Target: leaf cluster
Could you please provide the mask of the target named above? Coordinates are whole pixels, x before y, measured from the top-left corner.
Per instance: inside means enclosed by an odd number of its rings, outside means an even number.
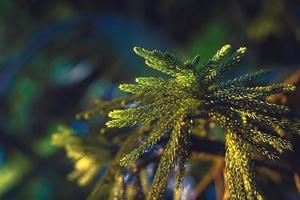
[[[268,101],[268,97],[278,93],[295,91],[295,86],[287,84],[276,84],[260,86],[252,86],[255,81],[270,72],[267,70],[261,70],[243,75],[229,80],[224,80],[224,75],[235,67],[246,52],[246,48],[242,47],[233,52],[230,45],[225,45],[203,66],[197,67],[200,57],[197,56],[191,60],[183,62],[171,53],[154,50],[152,51],[137,47],[134,48],[134,52],[145,59],[145,64],[154,69],[168,75],[168,78],[158,77],[140,77],[135,80],[136,84],[121,84],[119,89],[132,95],[102,105],[94,110],[85,113],[89,115],[97,113],[102,114],[108,113],[109,108],[113,110],[107,115],[112,119],[105,124],[109,127],[121,128],[138,126],[146,129],[142,140],[129,151],[120,151],[118,159],[120,165],[126,169],[132,167],[141,157],[162,140],[166,140],[155,174],[151,189],[147,194],[147,199],[161,199],[170,178],[175,173],[175,192],[180,193],[181,184],[184,176],[185,168],[191,152],[191,137],[192,131],[195,126],[195,121],[200,119],[211,120],[219,124],[224,129],[226,149],[225,158],[225,173],[231,199],[245,200],[250,199],[263,199],[262,195],[257,187],[252,159],[254,154],[258,153],[270,159],[278,159],[281,153],[287,150],[292,150],[292,144],[283,136],[285,132],[299,134],[299,125],[285,117],[289,110],[286,106],[272,103]]]

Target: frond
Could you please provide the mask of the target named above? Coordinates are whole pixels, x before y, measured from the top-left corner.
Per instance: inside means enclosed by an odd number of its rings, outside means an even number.
[[[145,63],[150,67],[154,69],[170,75],[173,76],[177,76],[179,72],[183,69],[181,69],[184,65],[179,59],[172,54],[167,52],[163,53],[157,50],[150,51],[139,47],[134,47],[134,52],[145,59]]]
[[[161,197],[167,185],[168,181],[168,179],[174,168],[179,157],[183,158],[181,157],[187,158],[187,156],[183,156],[187,154],[188,149],[184,148],[185,145],[189,142],[187,138],[188,137],[186,131],[184,131],[182,125],[183,121],[179,120],[177,124],[175,125],[171,135],[168,143],[166,146],[163,156],[162,156],[155,175],[152,185],[153,185],[151,190],[148,195],[148,199],[154,200],[161,199]],[[177,181],[182,181],[182,177],[181,177],[183,172],[181,171],[178,177]],[[180,186],[181,182],[176,182],[177,186],[176,188],[177,190]],[[182,170],[184,169],[179,169]]]
[[[241,58],[246,52],[246,48],[244,47],[239,48],[236,52],[235,52],[225,61],[221,63],[218,62],[226,55],[229,50],[229,46],[228,48],[226,44],[225,46],[219,51],[223,51],[222,49],[225,49],[226,54],[220,54],[223,56],[218,56],[218,55],[219,53],[216,54],[217,56],[213,57],[213,59],[209,61],[207,65],[205,66],[203,75],[205,80],[204,83],[206,84],[210,84],[215,81],[221,78],[222,78],[224,73],[229,70],[239,62]]]
[[[256,199],[261,200],[262,196],[256,184],[253,162],[253,155],[258,153],[270,159],[278,159],[283,151],[292,150],[292,144],[280,134],[276,135],[279,131],[289,131],[293,133],[300,134],[299,124],[282,117],[289,112],[289,107],[268,102],[268,96],[284,92],[294,92],[295,86],[287,84],[275,84],[264,86],[252,86],[254,81],[267,74],[269,70],[261,70],[228,80],[223,80],[224,74],[234,68],[246,52],[246,48],[242,47],[232,53],[230,45],[225,45],[203,66],[196,68],[200,56],[196,56],[191,60],[183,62],[171,53],[154,50],[148,50],[138,47],[134,47],[134,52],[145,59],[146,65],[170,76],[166,78],[158,77],[140,77],[136,79],[134,84],[122,84],[118,87],[125,92],[131,93],[132,95],[108,102],[98,103],[96,109],[82,114],[90,116],[96,114],[108,115],[111,119],[105,124],[109,127],[114,127],[118,128],[140,126],[148,128],[140,142],[133,148],[128,144],[128,151],[120,151],[108,173],[110,179],[114,176],[115,183],[112,194],[122,193],[124,197],[121,186],[125,186],[122,180],[121,166],[129,169],[146,152],[154,145],[158,144],[162,139],[167,140],[156,171],[150,191],[146,199],[160,199],[164,192],[170,176],[175,173],[176,179],[175,193],[179,193],[184,176],[185,166],[188,161],[190,153],[190,133],[196,129],[191,121],[200,120],[199,113],[203,114],[205,120],[212,120],[221,125],[225,132],[225,144],[226,148],[225,161],[226,177],[229,187],[231,199],[246,200]],[[100,184],[93,194],[91,199],[95,199],[102,185]]]
[[[236,200],[245,199],[258,200],[262,200],[262,196],[256,187],[254,170],[253,166],[253,162],[251,160],[253,152],[251,146],[245,143],[235,134],[229,130],[227,130],[226,135],[226,144],[225,167],[225,172],[227,177],[229,189],[231,194],[231,199]]]
[[[265,69],[249,73],[233,79],[223,82],[219,85],[218,86],[219,89],[223,88],[239,86],[243,86],[248,84],[258,79],[259,78],[264,76],[270,73],[272,71]]]

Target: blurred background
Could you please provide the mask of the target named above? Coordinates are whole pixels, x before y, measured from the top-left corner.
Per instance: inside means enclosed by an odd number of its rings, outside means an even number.
[[[234,73],[239,74],[263,68],[270,68],[274,70],[264,81],[265,83],[281,81],[285,81],[299,85],[300,70],[300,2],[296,0],[246,0],[242,1],[234,0],[192,0],[188,1],[174,0],[151,0],[147,1],[135,0],[111,0],[107,1],[91,0],[0,0],[0,199],[10,200],[21,199],[45,200],[56,199],[85,199],[94,185],[80,187],[74,182],[67,181],[66,176],[73,168],[72,164],[65,156],[65,152],[50,144],[51,135],[59,124],[65,124],[73,128],[77,134],[86,134],[90,126],[83,121],[74,119],[75,114],[89,107],[95,98],[110,99],[119,96],[118,83],[133,81],[136,76],[150,76],[158,73],[144,66],[143,61],[132,52],[134,45],[152,49],[169,50],[185,60],[200,53],[201,63],[205,63],[210,56],[223,45],[229,43],[236,47],[247,46],[249,51],[241,66]],[[299,88],[295,94],[279,99],[282,103],[287,103],[298,115],[300,111]],[[272,189],[281,194],[285,200],[295,198],[295,192],[287,183],[284,188],[275,184]],[[209,187],[202,199],[215,199],[213,191]]]

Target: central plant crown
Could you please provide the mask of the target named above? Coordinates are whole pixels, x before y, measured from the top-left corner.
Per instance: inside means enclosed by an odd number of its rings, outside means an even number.
[[[277,158],[285,150],[291,150],[291,143],[276,133],[284,131],[299,133],[299,128],[289,121],[280,117],[289,111],[286,106],[274,104],[267,101],[267,97],[276,93],[293,91],[296,87],[285,84],[274,84],[266,86],[248,86],[255,80],[269,72],[268,70],[261,70],[226,81],[222,80],[224,74],[235,66],[246,52],[244,46],[231,54],[231,45],[224,45],[205,66],[197,67],[199,56],[184,63],[172,54],[168,52],[164,53],[156,50],[152,51],[137,47],[134,48],[135,53],[144,58],[147,66],[171,76],[170,78],[154,77],[144,77],[136,78],[136,84],[121,84],[119,88],[123,91],[133,94],[135,98],[130,104],[124,105],[123,109],[114,110],[109,113],[110,121],[105,124],[109,127],[128,127],[142,124],[150,130],[142,142],[129,153],[123,156],[120,161],[121,166],[127,167],[136,162],[143,153],[147,151],[164,137],[168,137],[168,141],[164,149],[156,171],[151,190],[148,195],[148,199],[159,199],[167,186],[169,176],[175,172],[176,182],[175,190],[179,192],[184,173],[185,166],[188,160],[191,149],[191,135],[190,131],[194,120],[202,117],[219,123],[225,130],[226,153],[225,158],[226,179],[229,187],[231,199],[262,199],[262,196],[256,186],[252,159],[253,153],[257,152],[271,159]]]

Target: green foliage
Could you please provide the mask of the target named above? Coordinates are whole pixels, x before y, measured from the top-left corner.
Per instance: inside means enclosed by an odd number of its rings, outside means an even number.
[[[130,169],[141,156],[145,152],[164,138],[168,138],[160,159],[151,188],[147,195],[146,199],[161,199],[171,175],[176,171],[176,180],[175,193],[179,193],[184,174],[185,165],[188,161],[191,150],[191,131],[195,125],[194,121],[199,119],[212,120],[220,124],[225,132],[226,153],[225,158],[226,179],[229,187],[231,199],[245,200],[250,199],[263,199],[262,195],[256,185],[252,158],[255,153],[261,154],[270,159],[277,159],[283,151],[292,149],[291,143],[281,136],[283,131],[299,134],[299,125],[283,117],[289,110],[285,105],[278,105],[268,102],[267,98],[271,95],[283,92],[291,92],[295,90],[294,86],[286,84],[274,84],[266,86],[248,86],[269,71],[262,70],[244,75],[230,80],[223,81],[224,74],[234,68],[246,51],[245,47],[240,48],[232,53],[230,45],[224,45],[204,66],[196,67],[199,61],[199,55],[189,61],[183,62],[171,53],[166,53],[155,50],[151,51],[138,47],[134,48],[135,53],[144,58],[147,66],[171,76],[169,78],[155,77],[144,77],[136,78],[136,84],[121,84],[119,89],[133,95],[98,105],[96,109],[82,114],[88,118],[94,114],[107,114],[109,109],[114,109],[107,115],[112,119],[106,123],[107,126],[121,128],[142,125],[145,129],[142,142],[133,149],[129,143],[122,145],[129,145],[131,151],[119,151],[116,161],[123,167]],[[122,178],[121,167],[107,173],[114,174],[116,182],[114,191],[120,192]]]
[[[3,194],[4,194],[19,181],[29,172],[32,165],[32,163],[28,160],[21,154],[17,152],[14,152],[9,161],[6,165],[2,165],[0,169],[1,178],[0,183],[0,195],[2,199]]]
[[[256,188],[251,161],[252,152],[257,151],[272,159],[277,157],[277,152],[291,149],[291,144],[285,139],[259,131],[255,123],[259,122],[274,128],[292,129],[297,130],[291,123],[271,116],[269,114],[283,114],[289,110],[284,106],[272,104],[266,101],[267,96],[281,92],[287,92],[295,90],[294,86],[282,84],[275,84],[270,86],[254,87],[248,87],[244,84],[254,80],[266,72],[262,71],[249,74],[224,82],[216,82],[223,76],[224,72],[230,70],[246,52],[246,48],[240,48],[229,57],[230,45],[226,45],[218,51],[208,63],[198,71],[194,70],[199,58],[184,63],[180,62],[173,54],[156,51],[150,51],[140,48],[133,48],[137,54],[145,58],[145,62],[148,66],[175,77],[171,79],[155,78],[136,78],[137,84],[123,84],[119,86],[121,90],[140,96],[133,108],[111,111],[109,116],[113,119],[106,124],[110,127],[116,127],[133,126],[139,123],[150,123],[153,128],[148,138],[143,141],[141,145],[121,159],[120,164],[126,167],[132,162],[139,158],[140,154],[159,141],[164,134],[170,132],[170,138],[158,167],[148,199],[158,199],[166,187],[168,178],[176,164],[184,165],[189,153],[189,117],[204,112],[219,123],[226,131],[226,170],[232,199],[262,199]],[[181,177],[178,184],[180,186]]]
[[[102,151],[100,144],[98,148],[93,145],[87,145],[89,142],[83,140],[79,137],[74,134],[72,130],[66,127],[62,126],[58,128],[57,132],[53,134],[52,139],[52,143],[57,146],[60,146],[64,147],[67,153],[67,156],[75,162],[75,170],[67,176],[69,180],[78,179],[78,183],[80,186],[84,186],[91,182],[91,181],[97,174],[102,164],[109,159],[109,155],[108,155],[107,151]],[[98,154],[101,153],[101,156]]]

